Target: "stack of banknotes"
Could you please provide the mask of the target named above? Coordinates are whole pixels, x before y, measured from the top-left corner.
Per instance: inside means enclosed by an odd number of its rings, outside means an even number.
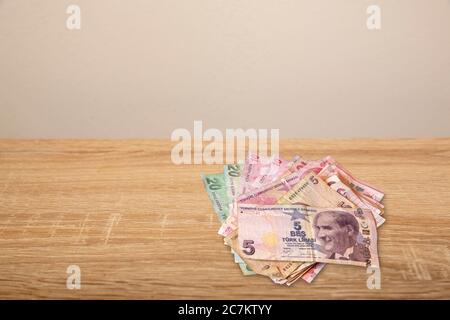
[[[310,284],[328,263],[379,268],[379,261],[377,247],[377,229],[386,221],[383,217],[384,207],[381,202],[384,196],[383,192],[358,179],[333,158],[328,156],[320,160],[307,160],[297,156],[289,162],[277,156],[263,157],[250,153],[244,163],[225,165],[223,172],[212,174],[203,174],[202,179],[206,190],[221,224],[219,232],[224,238],[224,244],[230,247],[232,256],[244,275],[265,275],[278,284],[290,285],[300,278]]]

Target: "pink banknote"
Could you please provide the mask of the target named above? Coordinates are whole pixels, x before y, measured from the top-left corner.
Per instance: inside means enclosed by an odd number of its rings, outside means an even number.
[[[296,159],[292,161],[287,161],[277,156],[267,157],[262,157],[256,154],[249,154],[247,160],[244,165],[242,187],[242,194],[259,188],[264,185],[272,182],[276,180],[288,171],[292,167],[293,163]]]
[[[327,164],[331,164],[324,170],[328,173],[323,173],[330,175],[337,174],[343,182],[349,186],[356,191],[365,195],[379,202],[383,199],[384,193],[376,188],[360,180],[355,177],[347,170],[340,164],[335,161],[331,156],[326,157]],[[321,168],[324,169],[325,167]]]

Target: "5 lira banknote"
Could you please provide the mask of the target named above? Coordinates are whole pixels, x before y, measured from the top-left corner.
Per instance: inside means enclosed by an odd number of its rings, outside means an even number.
[[[213,208],[221,225],[218,233],[224,237],[224,244],[230,247],[230,252],[244,275],[263,275],[269,277],[274,283],[290,285],[300,279],[310,283],[323,270],[326,264],[332,264],[379,267],[379,260],[377,248],[377,230],[385,221],[382,200],[385,193],[355,177],[333,158],[329,156],[319,160],[307,160],[299,156],[287,161],[277,156],[263,157],[256,154],[249,154],[245,162],[225,165],[222,172],[202,175],[202,179]]]

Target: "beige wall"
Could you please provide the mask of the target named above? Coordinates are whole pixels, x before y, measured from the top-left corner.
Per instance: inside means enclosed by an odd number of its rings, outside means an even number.
[[[92,138],[169,137],[172,130],[178,127],[192,128],[194,120],[204,120],[204,126],[222,129],[243,127],[280,129],[281,137],[394,137],[450,136],[450,0],[398,0],[394,1],[344,0],[309,0],[128,0],[0,0],[0,137],[88,137]],[[66,6],[73,3],[80,5],[82,12],[82,28],[78,31],[66,30]],[[381,31],[369,31],[366,26],[366,7],[371,4],[380,4],[382,11]]]

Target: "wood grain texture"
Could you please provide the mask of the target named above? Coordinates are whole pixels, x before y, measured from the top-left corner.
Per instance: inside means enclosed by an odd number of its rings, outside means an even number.
[[[260,299],[375,298],[379,299],[404,298],[450,298],[450,139],[425,139],[421,140],[283,140],[280,146],[281,154],[287,158],[297,154],[313,159],[330,154],[357,176],[385,191],[386,223],[379,229],[379,251],[382,270],[381,290],[369,290],[366,285],[367,277],[365,268],[347,266],[329,265],[311,285],[299,281],[293,287],[276,286],[267,277],[243,277],[217,232],[219,225],[201,181],[200,173],[221,171],[220,165],[172,165],[170,158],[172,143],[162,140],[88,141],[70,140],[0,140],[0,298],[135,298],[140,299],[193,298],[208,299],[215,298]],[[81,290],[66,289],[66,269],[71,263],[81,267]]]

